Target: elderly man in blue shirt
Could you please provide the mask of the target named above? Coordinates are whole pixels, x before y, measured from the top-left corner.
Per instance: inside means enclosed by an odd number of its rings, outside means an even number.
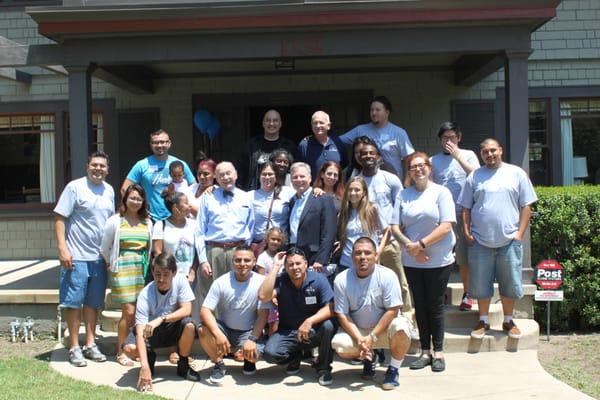
[[[197,291],[202,299],[206,296],[212,282],[229,271],[235,247],[243,245],[250,245],[254,228],[254,215],[251,196],[246,192],[236,187],[237,173],[232,163],[228,162],[222,162],[217,165],[215,170],[216,180],[219,186],[210,194],[202,196],[197,216],[196,241],[196,249],[201,272],[201,276]]]
[[[342,143],[337,136],[329,136],[328,133],[331,128],[331,123],[329,115],[323,111],[316,111],[311,118],[311,125],[313,136],[308,136],[301,140],[298,146],[299,160],[305,162],[311,166],[312,180],[314,182],[320,169],[325,162],[330,161],[336,162],[345,168],[347,164],[347,156]]]

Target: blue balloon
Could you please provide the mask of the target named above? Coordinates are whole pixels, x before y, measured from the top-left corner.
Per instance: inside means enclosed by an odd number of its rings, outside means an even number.
[[[219,121],[215,118],[213,117],[210,122],[207,128],[206,133],[208,136],[210,140],[212,140],[220,133],[221,125]]]
[[[202,134],[206,134],[208,127],[213,119],[211,115],[208,110],[202,108],[195,112],[193,117],[193,121],[195,126]]]

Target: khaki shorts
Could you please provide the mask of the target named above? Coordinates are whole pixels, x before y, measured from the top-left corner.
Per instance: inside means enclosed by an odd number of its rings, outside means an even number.
[[[410,331],[411,323],[404,315],[400,315],[393,319],[388,328],[387,333],[379,336],[377,341],[373,346],[373,348],[378,348],[389,349],[389,344],[392,337],[399,331],[403,331],[406,336],[410,339]],[[347,333],[340,327],[334,336],[331,344],[333,349],[338,353],[353,353],[358,352],[358,343]],[[371,328],[364,329],[359,327],[359,330],[363,336],[367,336],[371,332]]]

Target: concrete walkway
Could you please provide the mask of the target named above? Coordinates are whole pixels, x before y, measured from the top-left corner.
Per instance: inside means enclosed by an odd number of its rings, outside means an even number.
[[[334,383],[328,387],[322,387],[316,384],[314,370],[304,363],[298,376],[286,376],[284,368],[259,362],[257,374],[251,377],[243,376],[241,364],[227,359],[228,374],[221,387],[212,385],[207,380],[212,367],[211,363],[203,360],[198,361],[201,367],[202,382],[196,383],[185,381],[175,375],[175,367],[158,359],[153,393],[172,399],[222,398],[227,399],[266,399],[275,396],[290,400],[326,399],[330,400],[371,399],[392,398],[396,400],[407,399],[431,400],[478,399],[494,400],[547,399],[593,399],[550,376],[539,364],[536,350],[525,350],[516,352],[495,352],[474,354],[456,353],[446,354],[447,370],[442,373],[434,373],[427,369],[412,372],[406,365],[400,371],[400,388],[387,392],[380,389],[385,369],[379,368],[374,382],[360,380],[361,367],[335,361],[333,367]],[[67,350],[61,345],[54,350],[51,360],[51,367],[65,375],[100,385],[106,385],[121,389],[134,390],[139,369],[135,367],[129,368],[118,365],[112,356],[106,363],[89,362],[86,368],[73,367],[67,362]],[[415,360],[414,355],[405,358],[405,364]]]

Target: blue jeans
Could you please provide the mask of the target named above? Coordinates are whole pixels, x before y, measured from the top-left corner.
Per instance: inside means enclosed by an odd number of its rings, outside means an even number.
[[[469,247],[468,252],[469,271],[470,275],[469,279],[470,283],[469,288],[470,294],[475,298],[491,298],[493,295],[493,285],[495,278],[499,285],[500,296],[508,298],[515,299],[523,298],[522,277],[523,250],[521,241],[513,240],[506,245],[498,248],[491,248],[481,245],[476,241]]]
[[[317,372],[326,371],[331,371],[331,365],[333,358],[333,351],[331,345],[332,336],[335,334],[336,328],[331,320],[327,320],[318,325],[314,326],[309,333],[309,342],[300,342],[297,338],[298,331],[295,329],[291,330],[281,329],[274,333],[268,340],[266,344],[263,357],[267,362],[275,364],[284,364],[288,363],[294,359],[301,357],[304,350],[318,347],[319,357],[316,367]]]

